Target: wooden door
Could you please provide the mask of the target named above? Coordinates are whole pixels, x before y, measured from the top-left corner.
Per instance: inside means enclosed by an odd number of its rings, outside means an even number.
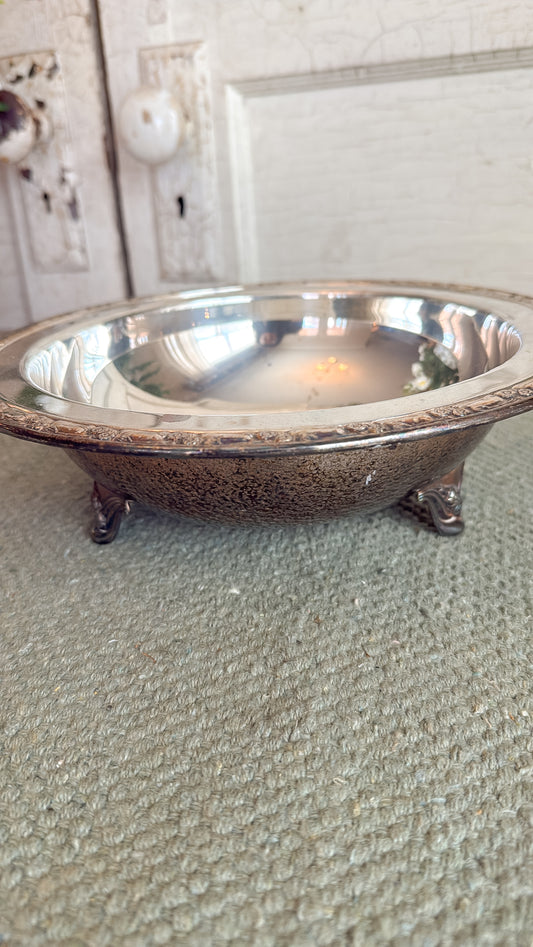
[[[0,6],[0,87],[24,96],[49,132],[22,164],[0,168],[0,329],[21,325],[60,312],[134,294],[146,295],[189,286],[309,278],[395,278],[463,282],[533,292],[529,260],[533,234],[533,25],[526,4],[503,4],[498,0],[467,0],[453,5],[434,0],[375,0],[227,0],[130,0],[126,7],[111,0],[8,0]],[[162,163],[148,166],[127,152],[120,134],[123,100],[140,87],[167,89],[180,106],[186,130],[178,151]]]
[[[105,113],[105,95],[99,61],[94,5],[88,0],[8,0],[0,6],[0,89],[11,93],[28,106],[41,132],[27,156],[16,163],[0,162],[0,331],[16,328],[58,313],[124,297],[127,290],[123,252],[117,220],[113,180],[108,161],[113,162],[113,150],[108,147]]]
[[[100,0],[112,110],[118,126],[122,100],[138,86],[164,87],[180,100],[189,125],[184,143],[171,160],[150,168],[130,155],[119,141],[120,186],[135,292],[145,295],[178,286],[285,279],[350,277],[437,280],[494,286],[533,292],[530,251],[533,241],[533,22],[525,5],[502,4],[499,0],[464,0],[459,4],[443,4],[438,0],[366,3],[361,0],[263,0],[231,0],[227,3],[159,0],[130,0],[126,19],[122,5]]]

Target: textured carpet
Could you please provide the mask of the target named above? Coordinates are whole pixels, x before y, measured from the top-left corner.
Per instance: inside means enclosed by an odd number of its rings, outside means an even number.
[[[245,529],[189,524],[137,508],[112,546],[97,547],[87,539],[90,482],[60,451],[1,437],[1,611],[0,942],[11,945],[256,945],[274,947],[309,945],[530,946],[533,936],[533,834],[531,665],[533,528],[533,419],[532,414],[498,425],[469,460],[465,477],[465,534],[448,540],[421,529],[398,509],[323,525]]]

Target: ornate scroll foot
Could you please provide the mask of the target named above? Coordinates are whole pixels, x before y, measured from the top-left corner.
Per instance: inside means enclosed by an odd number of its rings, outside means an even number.
[[[98,544],[107,544],[113,541],[118,533],[123,515],[128,514],[131,508],[129,501],[115,494],[107,488],[95,482],[93,488],[91,499],[94,515],[94,523],[90,533],[92,540]]]
[[[464,464],[462,464],[438,480],[431,483],[415,492],[414,497],[418,503],[426,505],[429,510],[434,526],[440,534],[448,536],[460,533],[464,528],[464,522],[461,516],[462,504],[461,489]]]

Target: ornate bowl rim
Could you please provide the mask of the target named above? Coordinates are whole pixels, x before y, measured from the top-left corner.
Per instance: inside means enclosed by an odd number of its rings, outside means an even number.
[[[260,284],[251,286],[223,286],[134,299],[78,311],[43,321],[11,335],[0,342],[0,429],[16,436],[68,448],[123,453],[202,456],[323,452],[423,438],[454,430],[489,424],[533,408],[533,298],[504,291],[442,283],[389,280],[330,280],[314,282]],[[205,298],[219,303],[223,298],[298,296],[308,293],[334,295],[422,295],[439,301],[484,309],[520,333],[521,348],[505,362],[487,372],[440,389],[358,406],[255,415],[244,429],[241,416],[210,416],[202,429],[191,416],[168,417],[83,404],[47,393],[27,383],[20,365],[29,352],[48,340],[62,338],[65,332],[132,315],[199,304]],[[16,393],[22,382],[40,402],[38,408]]]

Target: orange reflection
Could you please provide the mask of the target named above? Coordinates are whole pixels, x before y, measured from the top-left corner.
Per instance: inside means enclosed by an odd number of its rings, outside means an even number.
[[[333,370],[333,374],[337,371],[344,372],[349,369],[349,365],[343,362],[339,362],[335,356],[329,356],[325,362],[318,362],[314,367],[316,372],[323,374],[330,374]]]

